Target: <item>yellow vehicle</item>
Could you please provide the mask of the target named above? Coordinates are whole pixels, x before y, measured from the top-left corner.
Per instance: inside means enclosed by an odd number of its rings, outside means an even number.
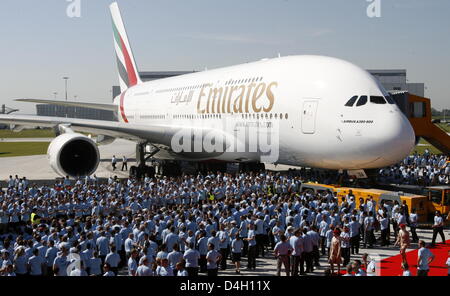
[[[425,194],[418,194],[392,191],[377,189],[366,189],[360,188],[342,187],[331,185],[327,185],[312,183],[304,183],[301,187],[301,192],[308,192],[314,194],[323,194],[331,191],[337,198],[340,205],[346,196],[351,192],[355,197],[355,202],[357,208],[371,196],[376,203],[378,207],[382,201],[387,204],[393,206],[396,200],[400,204],[406,203],[410,212],[414,208],[419,217],[419,223],[425,223],[431,220],[436,210],[440,211],[445,218],[448,215],[450,210],[450,186],[437,186],[425,188]]]
[[[428,203],[428,210],[431,218],[435,211],[440,211],[445,218],[450,211],[450,186],[432,186],[424,188],[424,193],[427,197],[429,202]]]
[[[419,218],[418,222],[423,223],[427,221],[429,212],[427,204],[428,204],[428,199],[425,195],[420,195],[376,189],[348,188],[343,187],[341,188],[336,188],[337,196],[340,204],[343,200],[342,197],[346,197],[348,193],[349,195],[350,189],[355,197],[356,207],[358,207],[368,199],[369,199],[371,196],[378,206],[383,202],[393,207],[396,200],[400,205],[406,202],[406,204],[410,213],[412,209],[415,209],[417,214]]]

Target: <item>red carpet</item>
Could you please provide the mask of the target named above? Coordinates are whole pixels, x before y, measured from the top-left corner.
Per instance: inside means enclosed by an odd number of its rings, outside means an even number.
[[[435,256],[435,260],[431,263],[430,268],[429,276],[447,276],[448,270],[446,263],[450,249],[450,240],[448,240],[445,245],[441,244],[436,244],[435,248],[430,248],[430,250]],[[381,261],[379,268],[382,276],[397,276],[402,275],[403,271],[401,268],[401,254],[395,256],[387,258]],[[417,269],[418,249],[408,252],[407,253],[407,261],[409,265],[412,276],[417,276]]]

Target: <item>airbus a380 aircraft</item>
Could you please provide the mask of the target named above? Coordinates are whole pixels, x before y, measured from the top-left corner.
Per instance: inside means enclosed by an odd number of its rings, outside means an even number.
[[[415,145],[415,135],[410,123],[380,84],[366,71],[348,62],[335,58],[320,56],[294,56],[262,60],[257,62],[163,79],[145,83],[141,81],[117,3],[110,5],[112,15],[114,38],[120,83],[122,94],[114,99],[114,104],[93,104],[28,99],[24,101],[86,107],[117,111],[118,122],[32,116],[15,116],[0,115],[0,122],[20,126],[53,127],[62,133],[49,145],[48,156],[52,168],[60,175],[82,176],[94,173],[100,160],[97,144],[92,139],[76,132],[92,133],[113,138],[131,139],[137,143],[137,158],[140,164],[139,172],[145,171],[145,155],[167,160],[162,165],[163,171],[179,169],[172,161],[185,160],[201,163],[217,163],[238,162],[252,168],[260,168],[258,164],[268,160],[273,163],[330,169],[371,169],[392,165],[407,156]],[[255,137],[257,149],[249,149]],[[224,148],[212,150],[207,145]]]

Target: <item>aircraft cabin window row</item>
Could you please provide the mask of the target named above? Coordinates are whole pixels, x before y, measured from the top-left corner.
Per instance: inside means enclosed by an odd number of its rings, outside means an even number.
[[[395,104],[395,102],[390,95],[385,97],[381,96],[370,96],[370,100],[368,96],[363,96],[357,97],[359,96],[354,96],[344,105],[347,107],[353,107],[356,101],[356,107],[366,105],[369,100],[371,102],[369,103],[378,104],[384,104],[388,103],[391,104]]]
[[[264,114],[256,114],[241,114],[242,119],[260,119],[265,120],[274,119],[287,120],[289,116],[288,113],[284,114],[280,113],[280,114],[276,113]],[[222,119],[222,114],[177,114],[172,116],[173,119]],[[166,119],[166,115],[140,115],[139,117],[142,119]]]
[[[263,77],[260,77],[256,78],[252,78],[236,80],[230,80],[225,83],[226,86],[229,85],[245,83],[251,83],[258,82],[263,80]]]
[[[209,84],[200,84],[200,85],[181,87],[174,88],[159,90],[157,90],[156,93],[162,93],[178,91],[193,90],[202,88],[207,86]],[[251,83],[258,82],[263,80],[263,77],[259,77],[255,78],[251,78],[236,80],[228,80],[225,84],[226,86],[231,85],[245,83]]]
[[[167,117],[164,115],[141,115],[140,118],[143,119],[164,119]]]
[[[242,114],[242,119],[267,119],[265,120],[272,119],[288,119],[288,113],[284,114],[284,116],[281,112],[279,115],[277,113],[273,114],[256,114],[252,113],[254,114]]]

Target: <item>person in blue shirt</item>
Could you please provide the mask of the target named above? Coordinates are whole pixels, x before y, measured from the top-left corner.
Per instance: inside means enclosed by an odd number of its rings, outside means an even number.
[[[116,248],[115,245],[111,245],[110,250],[110,254],[109,252],[105,259],[105,263],[108,263],[111,271],[117,276],[118,274],[118,270],[121,260],[120,255],[116,252]]]
[[[216,249],[214,245],[215,244],[209,243],[208,246],[208,252],[206,257],[207,261],[207,271],[208,277],[213,277],[218,275],[218,263],[219,263],[221,259],[221,255],[220,254]]]
[[[190,276],[188,272],[185,268],[185,262],[183,261],[179,262],[176,265],[177,276],[181,276],[185,277]]]
[[[228,256],[229,240],[229,236],[227,230],[226,232],[226,228],[225,224],[220,224],[220,231],[218,232],[219,246],[220,253],[222,258],[220,264],[221,270],[226,270],[227,265],[226,261]]]
[[[98,247],[99,258],[100,258],[102,262],[102,266],[105,262],[106,256],[108,255],[109,251],[109,241],[107,237],[106,236],[106,232],[104,231],[102,231],[99,238],[97,238],[96,243],[97,249]]]
[[[256,268],[256,262],[257,250],[255,229],[255,225],[252,223],[250,223],[248,232],[247,236],[244,240],[248,242],[248,264],[247,269],[250,270],[255,270]]]
[[[207,263],[206,258],[207,253],[208,251],[207,247],[208,243],[208,239],[206,236],[206,232],[203,230],[202,230],[199,235],[197,246],[200,256],[199,262],[200,268],[200,272],[202,273],[206,272]]]
[[[166,244],[168,253],[169,252],[172,252],[175,244],[179,244],[179,237],[176,233],[175,235],[175,228],[176,227],[172,226],[170,228],[170,233],[169,233],[165,236],[164,243]]]
[[[194,277],[198,276],[200,255],[199,251],[195,250],[194,247],[194,243],[189,243],[188,248],[184,253],[183,258],[185,260],[185,264],[186,270],[188,274],[190,277]]]
[[[306,268],[305,273],[309,273],[313,272],[313,259],[314,261],[313,252],[314,248],[313,243],[313,238],[308,234],[308,230],[305,226],[305,228],[303,228],[303,243],[304,241],[303,257],[306,264]]]
[[[247,238],[248,234],[248,225],[247,216],[245,215],[241,215],[240,218],[239,235],[240,236],[243,238]],[[244,245],[244,246],[242,254],[243,256],[247,256],[248,248],[248,241],[244,240],[243,239]]]
[[[240,268],[242,252],[244,244],[242,239],[239,235],[232,241],[231,245],[232,257],[232,261],[235,265],[236,271],[235,269],[236,274],[240,274]]]
[[[352,216],[351,221],[349,224],[350,234],[350,239],[351,253],[354,254],[359,254],[360,236],[360,228],[361,226],[357,220],[357,216]]]

